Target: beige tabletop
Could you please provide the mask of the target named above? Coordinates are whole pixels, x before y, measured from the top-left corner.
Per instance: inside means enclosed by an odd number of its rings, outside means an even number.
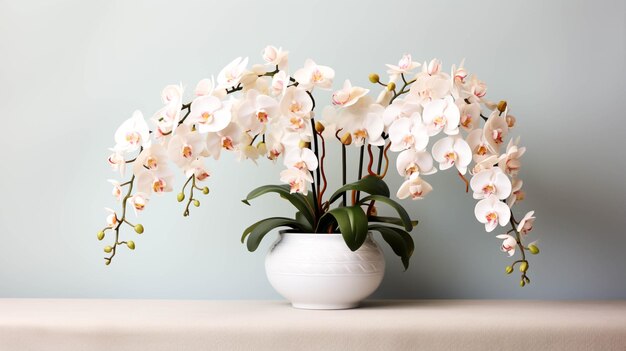
[[[503,301],[486,300],[446,300],[372,301],[357,309],[338,311],[318,311],[298,310],[281,301],[195,301],[149,300],[0,299],[0,350],[110,350],[325,350],[618,350],[626,350],[626,301],[598,302]]]

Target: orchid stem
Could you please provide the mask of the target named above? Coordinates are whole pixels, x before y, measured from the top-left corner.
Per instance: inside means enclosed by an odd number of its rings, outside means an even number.
[[[365,145],[362,145],[360,148],[359,161],[358,176],[358,180],[361,180],[362,176],[363,166],[364,153]],[[360,199],[360,191],[357,191],[356,194],[356,201],[357,203]]]
[[[346,147],[347,146],[342,143],[342,185],[346,185],[347,181],[346,162]],[[343,192],[343,199],[342,206],[345,207],[347,203],[347,196],[346,192]]]

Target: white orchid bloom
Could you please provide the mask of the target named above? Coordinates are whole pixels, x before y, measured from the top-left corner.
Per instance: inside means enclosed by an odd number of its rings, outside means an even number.
[[[452,65],[451,70],[451,94],[456,100],[463,101],[471,95],[468,88],[467,89],[466,79],[469,75],[468,71],[464,67],[464,58],[458,67],[458,69],[456,65]]]
[[[284,170],[280,174],[280,180],[285,183],[290,185],[290,193],[300,193],[307,196],[308,190],[308,184],[313,182],[313,179],[309,172],[305,170],[305,171],[295,168],[289,168]]]
[[[489,145],[487,141],[484,137],[483,129],[473,129],[468,135],[466,140],[472,151],[472,155],[474,162],[479,163],[489,158],[495,158],[495,162],[493,164],[497,163],[497,156],[491,150]]]
[[[148,195],[142,192],[138,192],[131,196],[128,200],[129,202],[133,208],[134,211],[136,216],[137,216],[144,210],[147,203],[149,199],[148,200]]]
[[[518,146],[519,141],[519,137],[514,140],[510,140],[507,146],[506,151],[500,158],[498,165],[506,174],[513,176],[517,175],[521,167],[521,163],[520,159],[524,154],[527,148]]]
[[[506,252],[509,256],[510,257],[514,255],[516,249],[517,243],[516,239],[512,236],[507,234],[501,234],[496,236],[496,238],[500,239],[504,239],[503,240],[501,247],[501,252]]]
[[[389,138],[391,142],[391,151],[397,152],[412,148],[419,151],[425,149],[428,144],[429,140],[428,132],[426,126],[422,123],[422,119],[419,113],[415,112],[410,118],[400,118],[394,121],[389,128]]]
[[[512,190],[512,185],[510,179],[504,174],[500,168],[494,167],[495,168],[485,169],[474,175],[470,181],[470,185],[473,191],[473,195],[474,199],[483,199],[488,197],[494,195],[501,200],[507,199],[510,195]]]
[[[400,59],[397,65],[387,64],[385,65],[389,68],[387,72],[391,77],[391,81],[395,81],[401,74],[408,74],[412,73],[412,70],[420,66],[421,64],[412,60],[412,56],[409,54],[404,54]]]
[[[184,170],[185,176],[188,178],[194,175],[197,181],[203,181],[207,179],[210,175],[209,171],[205,167],[203,158],[198,158],[189,164]]]
[[[114,148],[115,152],[130,152],[135,151],[142,146],[146,146],[150,144],[149,133],[149,128],[141,112],[137,110],[133,113],[132,117],[122,123],[115,133],[115,140],[116,144]]]
[[[109,228],[113,228],[118,225],[119,221],[115,211],[109,208],[105,208],[106,211],[110,213],[106,218],[106,226]]]
[[[481,110],[480,103],[473,103],[467,104],[464,100],[459,100],[458,104],[460,115],[460,127],[467,131],[471,131],[475,129],[479,125]]]
[[[226,89],[217,86],[215,80],[212,75],[211,78],[207,78],[200,80],[196,86],[195,91],[196,96],[212,95],[220,99],[224,99],[226,96]]]
[[[439,162],[439,166],[440,170],[445,170],[455,166],[461,174],[465,174],[468,166],[472,160],[472,154],[469,145],[461,138],[457,136],[450,136],[439,140],[433,145],[432,154],[434,159]]]
[[[286,89],[285,93],[280,103],[280,107],[282,114],[290,118],[296,117],[299,118],[306,119],[310,118],[311,111],[313,107],[312,101],[306,90],[302,88],[293,86]]]
[[[517,231],[522,234],[525,235],[529,233],[533,228],[534,222],[536,218],[535,216],[534,218],[534,211],[530,211],[521,219],[517,227]]]
[[[284,165],[288,168],[295,168],[304,171],[312,171],[318,168],[318,160],[315,154],[311,149],[307,148],[290,148],[285,154],[284,161],[283,159]]]
[[[429,136],[433,136],[438,134],[442,131],[448,135],[455,135],[459,133],[460,112],[458,107],[449,95],[443,99],[432,100],[424,105],[423,120],[427,127]]]
[[[511,194],[507,200],[507,205],[511,208],[516,203],[520,201],[523,201],[525,197],[525,194],[523,190],[521,190],[523,185],[523,181],[521,179],[517,178],[513,178],[512,183],[512,190]]]
[[[108,179],[108,182],[112,184],[113,188],[112,189],[112,194],[118,202],[119,201],[120,201],[122,197],[122,189],[120,185],[121,183],[116,180],[110,179]]]
[[[289,77],[285,71],[280,71],[272,77],[272,81],[270,87],[270,93],[274,96],[280,96],[284,94],[289,84]]]
[[[196,124],[200,133],[215,132],[222,130],[229,124],[232,118],[231,109],[232,105],[232,101],[222,101],[217,97],[210,95],[206,95],[195,98],[191,104],[189,117],[184,122],[189,125]]]
[[[271,120],[280,116],[280,112],[277,101],[273,98],[269,96],[261,94],[255,90],[249,90],[244,101],[240,105],[237,113],[239,122],[243,129],[250,132],[254,135],[262,133],[265,129],[266,124],[271,121]]]
[[[107,161],[111,167],[113,171],[119,171],[122,176],[124,175],[126,162],[122,154],[119,151],[111,150],[116,151],[108,157]]]
[[[177,133],[171,139],[168,145],[167,152],[170,159],[177,165],[182,168],[186,167],[192,162],[202,155],[206,146],[205,140],[205,136],[200,134],[198,131],[192,131],[191,127],[185,126],[179,128]]]
[[[324,123],[326,128],[324,134],[328,137],[333,138],[336,131],[341,129],[343,133],[351,133],[352,145],[359,147],[364,144],[366,140],[369,145],[382,146],[385,142],[382,136],[384,129],[383,115],[384,109],[381,105],[374,103],[372,98],[368,96],[364,96],[353,104],[349,106],[336,109],[332,107],[328,107],[324,109],[323,116]]]
[[[502,202],[494,195],[491,195],[486,198],[481,200],[476,204],[474,212],[476,217],[480,223],[484,223],[486,232],[492,232],[498,225],[504,226],[509,222],[511,213],[510,214],[510,209],[506,204]]]
[[[471,94],[474,96],[479,99],[483,98],[486,94],[487,88],[486,84],[478,79],[475,75],[472,75],[471,79],[469,83],[470,89]]]
[[[262,57],[266,64],[276,66],[280,69],[286,69],[288,65],[288,51],[283,51],[282,48],[277,48],[274,46],[268,45],[270,46],[266,46],[262,53]]]
[[[435,173],[437,171],[433,163],[433,159],[430,153],[426,151],[419,151],[412,148],[403,151],[398,155],[396,163],[397,170],[400,175],[407,178],[416,175],[427,175]]]
[[[350,81],[346,80],[342,89],[334,92],[332,96],[332,104],[341,107],[347,107],[353,105],[362,97],[366,95],[369,91],[369,89],[362,88],[360,87],[352,86]]]
[[[441,72],[442,62],[438,59],[434,58],[427,65],[421,66],[423,67],[423,71],[427,73],[432,76],[432,75],[436,75],[440,73]]]
[[[398,190],[397,195],[398,199],[404,199],[410,196],[412,200],[421,200],[433,189],[431,185],[418,176],[411,176],[409,179],[405,180]]]
[[[509,128],[505,118],[505,114],[501,115],[497,110],[493,112],[485,123],[483,131],[483,137],[487,142],[492,153],[499,153],[500,147],[503,143],[508,133]]]
[[[237,85],[240,81],[246,71],[246,67],[248,63],[248,58],[238,57],[231,62],[222,69],[219,73],[217,77],[217,82],[220,87],[228,88]]]
[[[137,186],[138,192],[141,192],[145,194],[149,194],[153,192],[159,194],[172,191],[173,189],[172,185],[174,180],[174,174],[167,168],[160,168],[153,170],[142,168],[137,175]]]
[[[470,170],[470,174],[474,175],[484,170],[493,168],[498,162],[498,158],[496,155],[492,155],[476,163],[475,163],[474,167]]]
[[[163,103],[167,105],[181,105],[183,98],[183,88],[182,83],[178,85],[167,85],[163,90],[161,96]]]
[[[168,168],[167,164],[168,158],[166,148],[158,144],[153,144],[149,147],[144,149],[138,156],[133,165],[133,172],[135,176],[137,176],[146,169],[157,172]]]
[[[423,108],[419,104],[402,99],[395,99],[393,103],[387,106],[383,114],[383,119],[385,126],[386,132],[393,122],[398,119],[411,117],[415,113],[421,113]]]
[[[449,94],[451,89],[450,78],[446,73],[441,72],[441,62],[436,59],[432,59],[428,65],[425,61],[422,67],[422,72],[418,73],[411,87],[409,96],[407,98],[423,104],[433,100],[441,99],[445,97]]]
[[[326,90],[330,90],[332,88],[332,84],[335,74],[334,70],[331,68],[326,66],[318,65],[311,59],[307,59],[303,68],[299,69],[294,73],[293,77],[304,89],[311,89],[315,87]]]
[[[202,156],[210,156],[217,160],[220,156],[222,149],[233,151],[238,147],[243,138],[244,134],[239,125],[233,122],[229,124],[226,128],[214,133],[208,133],[206,139],[206,153]]]

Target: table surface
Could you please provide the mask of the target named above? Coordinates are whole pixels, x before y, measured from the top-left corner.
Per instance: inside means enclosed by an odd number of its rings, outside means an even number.
[[[281,301],[123,300],[70,299],[0,299],[0,350],[299,350],[513,350],[626,350],[626,301],[559,301],[445,300],[369,301],[357,309],[337,311],[298,310]]]

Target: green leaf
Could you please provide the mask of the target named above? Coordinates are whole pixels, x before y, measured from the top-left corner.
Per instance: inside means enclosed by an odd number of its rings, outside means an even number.
[[[241,239],[242,244],[248,236],[246,244],[249,251],[255,251],[258,247],[261,241],[267,233],[276,228],[285,226],[296,229],[301,229],[300,224],[291,218],[279,217],[271,217],[259,221],[246,228],[243,233]]]
[[[302,212],[297,211],[295,215],[295,221],[299,223],[301,225],[304,232],[313,232],[314,230],[313,226],[312,225],[308,220],[302,213]]]
[[[402,219],[397,217],[374,216],[373,216],[369,216],[368,218],[369,222],[387,223],[396,225],[400,226],[404,226],[404,223]],[[411,223],[413,227],[417,226],[418,225],[418,221],[416,220],[412,220]]]
[[[329,202],[332,203],[342,196],[343,193],[347,191],[354,190],[361,191],[373,195],[379,195],[389,197],[390,193],[389,189],[386,183],[381,179],[376,176],[368,175],[358,181],[353,183],[346,184],[340,188],[330,197]]]
[[[300,212],[304,215],[311,225],[312,228],[314,221],[314,216],[313,209],[307,200],[306,197],[298,193],[290,193],[289,186],[287,185],[265,185],[252,190],[242,202],[250,206],[249,200],[251,200],[267,193],[277,193],[283,198],[287,200]]]
[[[393,200],[388,197],[377,195],[370,195],[360,200],[358,204],[364,204],[369,201],[378,201],[386,204],[395,209],[399,216],[402,221],[404,227],[406,231],[411,231],[413,228],[413,222],[405,209],[400,204]]]
[[[345,241],[350,250],[355,251],[360,248],[367,237],[368,229],[368,224],[367,217],[360,206],[354,206],[352,207],[341,207],[330,210],[321,217],[316,232],[336,222]]]
[[[408,269],[410,257],[412,256],[415,247],[413,239],[408,232],[400,228],[381,225],[370,225],[369,230],[380,232],[383,238],[390,246],[396,255],[400,257],[405,269]]]

